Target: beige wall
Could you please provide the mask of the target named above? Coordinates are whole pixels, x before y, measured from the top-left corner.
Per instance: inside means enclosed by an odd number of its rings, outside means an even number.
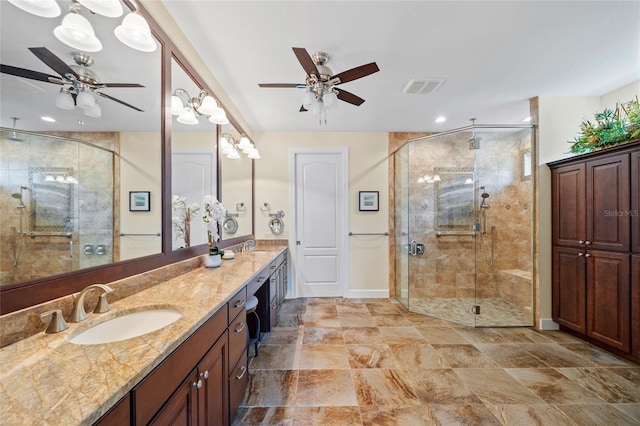
[[[573,156],[569,151],[571,145],[566,141],[572,141],[579,131],[580,122],[585,119],[593,119],[593,114],[606,108],[615,108],[616,102],[626,103],[640,94],[640,80],[600,97],[539,97],[538,134],[539,138],[538,157],[539,188],[540,193],[539,202],[540,213],[539,218],[540,279],[539,290],[539,313],[542,320],[551,318],[551,180],[550,171],[546,163]]]
[[[295,148],[323,148],[344,147],[348,148],[349,164],[349,219],[348,230],[357,233],[375,233],[388,231],[388,135],[384,133],[337,133],[325,132],[303,133],[282,133],[271,132],[255,134],[255,140],[262,159],[255,161],[256,226],[255,235],[257,239],[270,239],[289,238],[293,228],[291,189],[291,150]],[[349,237],[349,294],[355,297],[388,296],[388,237],[383,236],[367,237]],[[376,212],[359,212],[358,207],[358,191],[380,191],[379,204],[380,210]],[[277,236],[273,235],[268,228],[269,213],[273,213],[283,209],[285,226],[283,233]],[[265,201],[270,207],[270,211],[262,211]]]
[[[162,230],[161,217],[161,140],[159,132],[122,132],[120,136],[121,145],[120,150],[120,228],[115,232],[130,233],[155,234]],[[161,252],[161,237],[149,236],[125,236],[120,238],[120,260],[144,256]],[[129,212],[129,191],[150,191],[150,212]]]

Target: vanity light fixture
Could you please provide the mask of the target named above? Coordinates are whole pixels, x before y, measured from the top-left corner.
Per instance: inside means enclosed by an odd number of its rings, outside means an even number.
[[[258,150],[250,139],[243,134],[238,142],[231,134],[223,133],[220,138],[220,151],[230,159],[239,159],[240,157],[239,153],[240,151],[247,155],[248,158],[253,159],[259,159],[260,157]]]
[[[114,18],[122,16],[123,8],[119,0],[70,0],[69,13],[65,15],[60,25],[54,29],[54,36],[63,43],[73,48],[86,52],[96,52],[102,50],[102,43],[98,38],[89,20],[80,14],[81,6],[87,8],[91,13]],[[132,1],[127,3],[132,5],[134,10],[126,15],[121,24],[114,29],[115,37],[129,47],[142,52],[152,52],[157,49],[157,45],[151,33],[150,28],[144,17],[138,11]],[[62,11],[55,0],[8,0],[20,9],[37,16],[51,18],[58,17]]]
[[[206,90],[201,89],[197,97],[191,97],[186,90],[180,88],[175,90],[171,98],[171,113],[176,116],[179,123],[190,125],[195,125],[199,123],[198,116],[208,116],[209,121],[215,124],[220,124],[222,125],[230,123],[224,110],[220,107],[212,96],[208,95]]]

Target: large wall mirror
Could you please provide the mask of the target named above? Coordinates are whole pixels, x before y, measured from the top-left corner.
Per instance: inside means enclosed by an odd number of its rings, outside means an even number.
[[[221,237],[223,241],[239,238],[253,234],[253,161],[241,147],[243,134],[232,124],[228,124],[221,127],[220,142],[220,162],[222,186],[221,200],[227,210],[227,216],[222,225],[222,232]]]
[[[1,73],[0,146],[0,211],[2,215],[0,238],[4,256],[0,256],[0,301],[2,314],[67,295],[95,282],[108,282],[143,272],[206,252],[205,233],[193,229],[189,247],[173,235],[171,202],[173,182],[171,144],[175,142],[176,152],[200,149],[215,153],[210,176],[197,178],[202,187],[192,202],[200,204],[202,194],[219,195],[219,161],[216,155],[216,126],[208,122],[206,129],[182,128],[174,124],[170,113],[172,86],[183,88],[195,97],[202,80],[142,5],[137,4],[137,11],[149,22],[156,49],[150,52],[142,52],[123,45],[114,36],[114,30],[135,6],[127,0],[122,0],[123,16],[112,18],[90,11],[73,0],[56,1],[62,13],[53,19],[35,16],[6,1],[0,2],[0,61],[5,72]],[[72,8],[89,21],[102,45],[101,50],[85,55],[60,41],[52,34]],[[82,100],[63,76],[69,67],[92,78],[97,82]],[[195,135],[198,141],[197,148],[190,143]],[[237,240],[232,239],[221,243],[222,247]],[[176,196],[185,190],[176,186]],[[243,234],[252,238],[252,229]],[[91,98],[100,106],[89,105]]]
[[[172,194],[172,248],[175,250],[207,243],[207,233],[205,224],[202,219],[202,201],[207,194],[217,198],[217,166],[216,145],[217,125],[211,122],[206,115],[200,115],[190,105],[193,99],[204,99],[205,94],[174,57],[171,62],[172,124],[171,142]]]
[[[65,44],[53,35],[72,5],[68,0],[58,2],[62,14],[54,19],[37,16],[4,1],[0,5],[1,32],[0,47],[2,106],[0,120],[3,130],[0,144],[3,160],[0,165],[0,207],[3,213],[0,241],[3,247],[9,247],[10,255],[0,257],[0,286],[135,258],[161,252],[161,151],[162,51],[160,41],[153,39],[155,49],[151,52],[136,51],[114,37],[114,29],[129,11],[124,4],[122,18],[111,18],[80,8],[79,13],[89,21],[102,45],[102,49],[90,53]],[[138,190],[150,191],[150,209],[143,211],[130,211],[128,192]],[[65,74],[71,69],[84,81]]]

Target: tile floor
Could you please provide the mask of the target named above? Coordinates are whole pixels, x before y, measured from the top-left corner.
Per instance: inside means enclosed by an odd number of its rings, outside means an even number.
[[[280,310],[277,327],[263,339],[258,356],[251,360],[249,386],[234,425],[545,425],[640,425],[640,366],[627,362],[562,332],[539,332],[526,328],[471,328],[408,312],[397,302],[386,299],[355,299],[316,298],[287,300]]]

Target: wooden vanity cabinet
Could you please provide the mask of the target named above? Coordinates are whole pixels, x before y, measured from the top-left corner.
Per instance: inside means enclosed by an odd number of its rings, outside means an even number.
[[[130,415],[131,417],[131,399],[129,394],[126,394],[123,398],[98,420],[94,425],[97,426],[126,426],[131,424]]]
[[[550,163],[552,182],[552,222],[553,259],[552,280],[552,317],[562,328],[576,333],[594,343],[599,343],[619,354],[629,354],[638,361],[640,303],[635,295],[638,272],[632,272],[632,256],[640,243],[640,234],[638,228],[638,215],[640,191],[640,140],[629,144]]]

